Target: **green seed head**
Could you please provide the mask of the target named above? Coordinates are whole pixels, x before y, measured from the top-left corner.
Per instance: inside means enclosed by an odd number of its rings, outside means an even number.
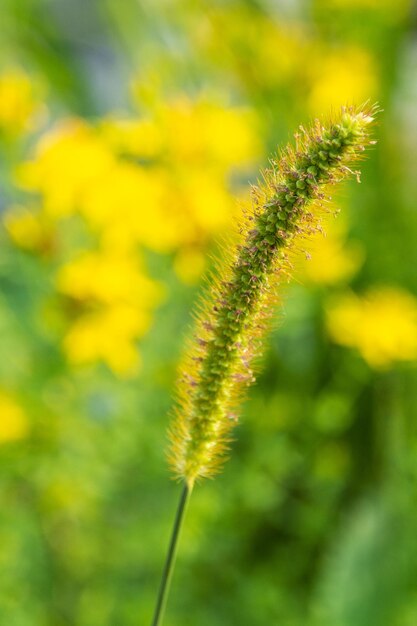
[[[370,141],[369,128],[377,108],[343,108],[337,118],[324,125],[317,120],[308,132],[301,127],[301,134],[296,135],[297,142],[296,149],[289,147],[276,159],[271,160],[271,168],[262,173],[263,182],[253,189],[251,214],[242,218],[240,229],[243,237],[232,253],[229,262],[213,282],[210,292],[200,306],[195,337],[186,356],[180,380],[177,406],[170,432],[170,461],[175,474],[191,485],[198,478],[211,476],[221,467],[230,439],[230,433],[236,422],[235,410],[243,390],[254,381],[252,369],[253,359],[261,353],[262,341],[279,294],[279,285],[287,277],[289,268],[288,253],[296,241],[317,229],[319,222],[309,209],[313,203],[324,202],[324,188],[353,174],[349,166],[359,158]]]

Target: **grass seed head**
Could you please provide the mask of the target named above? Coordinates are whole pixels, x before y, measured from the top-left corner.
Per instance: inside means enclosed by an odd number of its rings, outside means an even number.
[[[313,204],[324,206],[328,186],[352,175],[359,176],[350,167],[371,143],[369,130],[377,107],[344,107],[338,116],[324,124],[317,120],[308,131],[302,127],[296,135],[296,146],[287,148],[271,162],[270,168],[262,173],[262,182],[252,188],[252,212],[243,216],[239,224],[240,240],[212,282],[210,289],[199,306],[194,337],[186,354],[178,387],[178,400],[170,431],[170,462],[175,474],[191,485],[199,478],[212,476],[221,468],[230,440],[230,434],[237,421],[235,410],[245,388],[255,380],[252,369],[254,360],[261,352],[262,342],[279,296],[279,287],[287,278],[290,271],[289,252],[301,240],[320,228],[320,216],[310,210]]]

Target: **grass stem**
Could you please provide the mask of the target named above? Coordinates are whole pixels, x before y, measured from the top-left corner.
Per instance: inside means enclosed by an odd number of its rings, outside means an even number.
[[[152,626],[161,626],[165,609],[174,567],[179,537],[184,519],[187,506],[192,490],[191,486],[185,483],[181,494],[175,519],[166,559],[160,585]]]

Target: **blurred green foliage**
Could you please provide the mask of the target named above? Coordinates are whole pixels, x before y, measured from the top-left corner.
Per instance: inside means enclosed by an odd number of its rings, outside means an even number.
[[[335,235],[336,252],[301,270],[301,277],[287,289],[279,324],[271,337],[257,385],[251,389],[224,474],[196,488],[186,522],[165,626],[276,624],[280,626],[414,626],[417,621],[416,575],[417,453],[416,304],[417,280],[415,7],[405,0],[307,0],[303,1],[231,0],[212,2],[184,0],[2,0],[0,36],[1,209],[5,225],[0,234],[0,475],[0,623],[10,626],[131,626],[150,622],[179,487],[169,479],[165,458],[166,430],[178,362],[201,284],[188,268],[216,248],[215,237],[228,228],[221,211],[234,212],[229,198],[257,175],[258,165],[303,122],[346,101],[378,100],[384,110],[377,131],[378,145],[363,165],[363,184],[347,186],[341,200],[344,232]],[[143,267],[133,269],[161,288],[161,297],[147,306],[148,287],[116,311],[124,313],[142,307],[153,322],[140,327],[135,317],[121,316],[133,329],[127,337],[117,334],[111,350],[85,360],[65,339],[91,315],[107,311],[106,288],[118,290],[104,278],[104,294],[97,292],[99,269],[86,271],[93,286],[56,281],[77,251],[97,251],[105,230],[89,229],[77,213],[63,218],[48,205],[50,188],[66,190],[65,164],[29,190],[21,181],[23,164],[41,161],[39,145],[51,145],[57,120],[77,118],[82,138],[91,146],[103,141],[105,121],[143,118],[150,117],[174,156],[146,156],[119,145],[116,166],[154,167],[171,198],[185,176],[194,176],[196,195],[208,170],[204,190],[218,198],[214,225],[199,205],[189,209],[188,217],[166,227],[161,248],[151,238],[135,241]],[[219,119],[220,144],[192,144],[206,123]],[[200,103],[191,130],[170,102]],[[141,367],[125,376],[132,344],[141,356]],[[246,131],[240,127],[242,117],[220,117],[228,110],[249,112]],[[122,362],[110,352],[118,342],[124,346]],[[188,197],[184,186],[171,211]],[[144,205],[136,208],[139,221],[150,210]],[[138,264],[136,246],[128,258]],[[183,232],[190,223],[194,229],[187,239]],[[245,145],[238,157],[234,146]]]

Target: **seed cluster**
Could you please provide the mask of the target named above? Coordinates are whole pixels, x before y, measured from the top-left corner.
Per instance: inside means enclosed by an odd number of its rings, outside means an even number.
[[[263,182],[253,189],[251,213],[243,217],[241,227],[242,240],[235,248],[228,265],[213,282],[210,293],[201,306],[194,340],[186,357],[179,385],[178,404],[170,433],[171,442],[170,459],[174,472],[191,486],[196,478],[212,476],[221,466],[236,418],[233,412],[243,389],[254,380],[252,369],[253,360],[261,351],[261,339],[264,335],[278,296],[278,287],[288,274],[288,252],[300,236],[307,236],[319,227],[319,221],[309,209],[313,202],[323,202],[326,198],[323,188],[337,182],[353,173],[348,166],[358,158],[370,141],[368,129],[376,109],[343,108],[339,118],[324,126],[318,120],[309,131],[300,128],[295,149],[288,147],[263,175]]]

